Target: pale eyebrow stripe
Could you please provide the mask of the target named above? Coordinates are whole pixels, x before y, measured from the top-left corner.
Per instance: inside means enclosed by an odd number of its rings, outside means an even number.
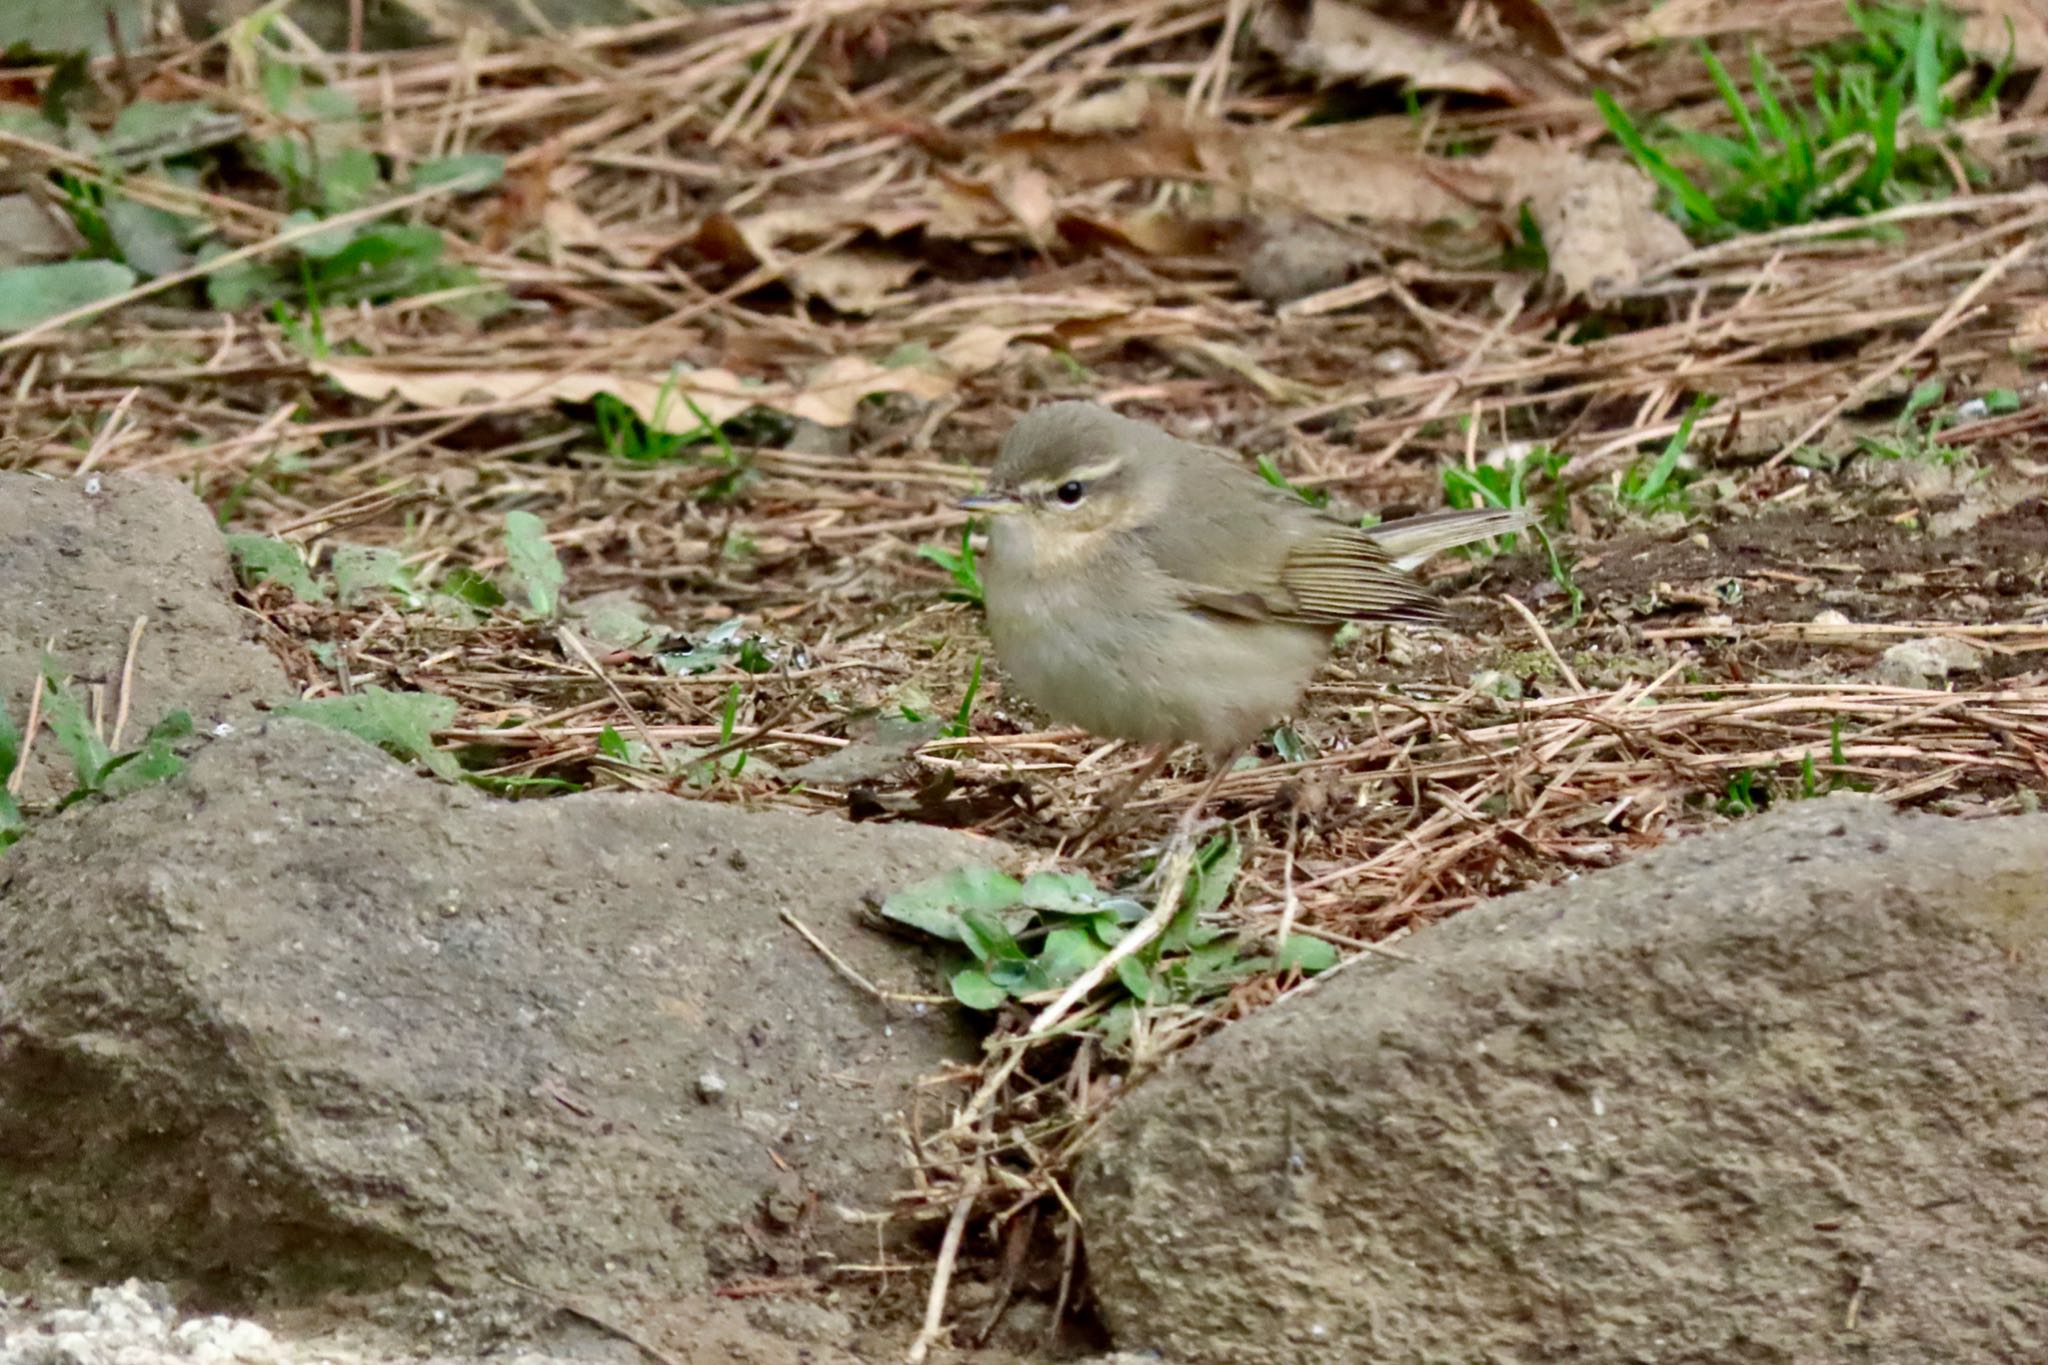
[[[1107,477],[1120,469],[1123,462],[1120,458],[1112,458],[1074,469],[1063,475],[1056,481],[1042,480],[1019,484],[1019,492],[1036,493],[1050,492],[1058,486],[1069,481],[1091,482]]]

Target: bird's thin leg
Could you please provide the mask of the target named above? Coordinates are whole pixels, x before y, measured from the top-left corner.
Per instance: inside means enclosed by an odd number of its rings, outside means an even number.
[[[1202,812],[1206,808],[1223,781],[1231,772],[1241,749],[1235,749],[1223,754],[1210,756],[1212,767],[1211,775],[1194,800],[1183,812],[1178,822],[1174,838],[1176,842],[1191,843],[1194,830]]]
[[[1120,810],[1138,790],[1161,770],[1171,755],[1174,745],[1163,744],[1156,747],[1133,774],[1121,783],[1099,802],[1096,810],[1081,831],[1074,849],[1075,856],[1080,855],[1099,842],[1114,830]]]

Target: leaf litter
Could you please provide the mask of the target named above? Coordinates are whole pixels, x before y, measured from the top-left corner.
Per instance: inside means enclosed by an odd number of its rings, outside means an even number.
[[[144,88],[186,108],[125,114],[134,155],[102,156],[122,111],[85,103],[65,126],[0,123],[6,151],[61,197],[90,252],[74,282],[0,270],[17,325],[75,312],[93,323],[0,337],[0,464],[56,476],[127,467],[190,481],[234,535],[243,592],[304,690],[301,712],[512,795],[611,785],[873,818],[960,822],[1043,852],[1135,761],[1006,700],[977,620],[976,530],[957,509],[1016,413],[1045,398],[1092,396],[1251,458],[1344,514],[1426,509],[1459,496],[1526,499],[1548,513],[1548,544],[1433,566],[1454,610],[1450,631],[1362,630],[1343,644],[1283,743],[1220,788],[1238,862],[1197,873],[1205,908],[1160,957],[1131,963],[1059,1028],[1028,1038],[1031,999],[1093,957],[1143,891],[1125,883],[1202,777],[1179,769],[1133,801],[1137,832],[1043,883],[990,867],[1020,889],[971,930],[946,908],[992,1038],[978,1074],[935,1080],[901,1217],[973,1223],[955,1258],[995,1276],[1004,1240],[1045,1211],[1055,1259],[1075,1254],[1061,1180],[1105,1104],[1184,1045],[1485,897],[1577,874],[1757,806],[1846,788],[1961,817],[2033,808],[2048,785],[2048,393],[2040,388],[2048,199],[2032,180],[2045,129],[2027,6],[1960,4],[1982,87],[2014,19],[2013,79],[1988,109],[1940,129],[1900,124],[1955,174],[1863,216],[1688,240],[1664,184],[1613,138],[1592,97],[1606,90],[1661,147],[1742,136],[1695,43],[1744,74],[1751,45],[1802,79],[1815,47],[1857,36],[1839,2],[1712,3],[1430,7],[1138,0],[1098,8],[868,0],[829,8],[771,1],[570,34],[317,59],[252,28],[230,45],[134,53]],[[238,308],[172,282],[141,303],[115,273],[175,264],[138,228],[133,263],[90,211],[109,195],[182,215],[206,233],[192,267],[202,284],[248,261],[277,268]],[[334,219],[399,254],[432,235],[438,258],[400,291],[304,288]],[[1899,643],[1963,640],[1973,667],[1906,672],[1881,661]],[[1317,238],[1314,262],[1268,289],[1248,262],[1268,244]],[[329,159],[273,146],[313,114]],[[505,303],[488,315],[443,303],[478,286]],[[472,168],[450,191],[432,163]],[[1839,405],[1829,432],[1791,439]]]

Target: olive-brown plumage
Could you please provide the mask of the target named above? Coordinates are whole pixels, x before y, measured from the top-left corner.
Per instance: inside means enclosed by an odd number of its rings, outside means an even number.
[[[1292,712],[1344,622],[1355,619],[1426,621],[1439,615],[1434,600],[1407,570],[1440,550],[1517,530],[1530,522],[1524,512],[1491,509],[1440,513],[1363,530],[1314,509],[1230,457],[1089,403],[1063,402],[1040,406],[1021,419],[1005,441],[985,492],[963,504],[992,513],[984,580],[987,621],[996,654],[1014,689],[1050,716],[1102,735],[1160,747],[1196,744],[1221,762]]]

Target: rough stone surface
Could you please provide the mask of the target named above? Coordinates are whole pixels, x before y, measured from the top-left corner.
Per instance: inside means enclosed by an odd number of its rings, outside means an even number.
[[[708,1296],[633,1319],[628,1336],[534,1298],[501,1293],[487,1298],[405,1292],[323,1309],[270,1313],[262,1320],[182,1309],[164,1285],[131,1281],[89,1289],[51,1286],[17,1298],[0,1293],[0,1365],[399,1365],[640,1365],[650,1359],[635,1342],[644,1342],[676,1365],[855,1365],[881,1356],[846,1348],[858,1339],[851,1321],[843,1338],[821,1346],[752,1326],[745,1305]]]
[[[74,691],[103,687],[107,717],[113,716],[135,621],[145,620],[132,673],[135,690],[124,740],[135,741],[168,712],[187,709],[202,730],[246,717],[252,702],[293,695],[276,657],[253,640],[250,624],[232,606],[228,555],[211,512],[178,483],[116,473],[61,482],[0,471],[0,704],[23,725],[47,645],[74,680]],[[64,794],[73,784],[68,761],[47,733],[39,737],[22,795],[34,802]]]
[[[1963,822],[1897,816],[1865,798],[1838,797],[1799,805],[1658,851],[1624,867],[1476,908],[1403,943],[1414,962],[1375,960],[1216,1036],[1143,1085],[1112,1115],[1078,1182],[1094,1292],[1117,1343],[1198,1362],[1373,1361],[1982,1362],[2048,1360],[2048,817]]]
[[[1341,285],[1372,255],[1370,249],[1351,237],[1316,220],[1295,216],[1278,219],[1262,231],[1243,262],[1242,279],[1247,291],[1275,307]]]
[[[996,852],[986,841],[926,828],[876,827],[631,793],[509,804],[420,779],[367,745],[302,723],[279,721],[203,750],[172,783],[47,820],[0,862],[0,1246],[25,1243],[100,1274],[152,1273],[212,1283],[229,1294],[374,1287],[432,1274],[458,1284],[506,1277],[592,1302],[625,1303],[695,1291],[723,1276],[795,1273],[830,1255],[874,1258],[878,1227],[840,1214],[886,1210],[905,1173],[898,1118],[917,1078],[976,1051],[953,1011],[887,1006],[852,986],[778,917],[793,912],[871,980],[912,988],[931,956],[855,925],[861,898]],[[707,1097],[698,1080],[709,1072],[726,1085]]]

